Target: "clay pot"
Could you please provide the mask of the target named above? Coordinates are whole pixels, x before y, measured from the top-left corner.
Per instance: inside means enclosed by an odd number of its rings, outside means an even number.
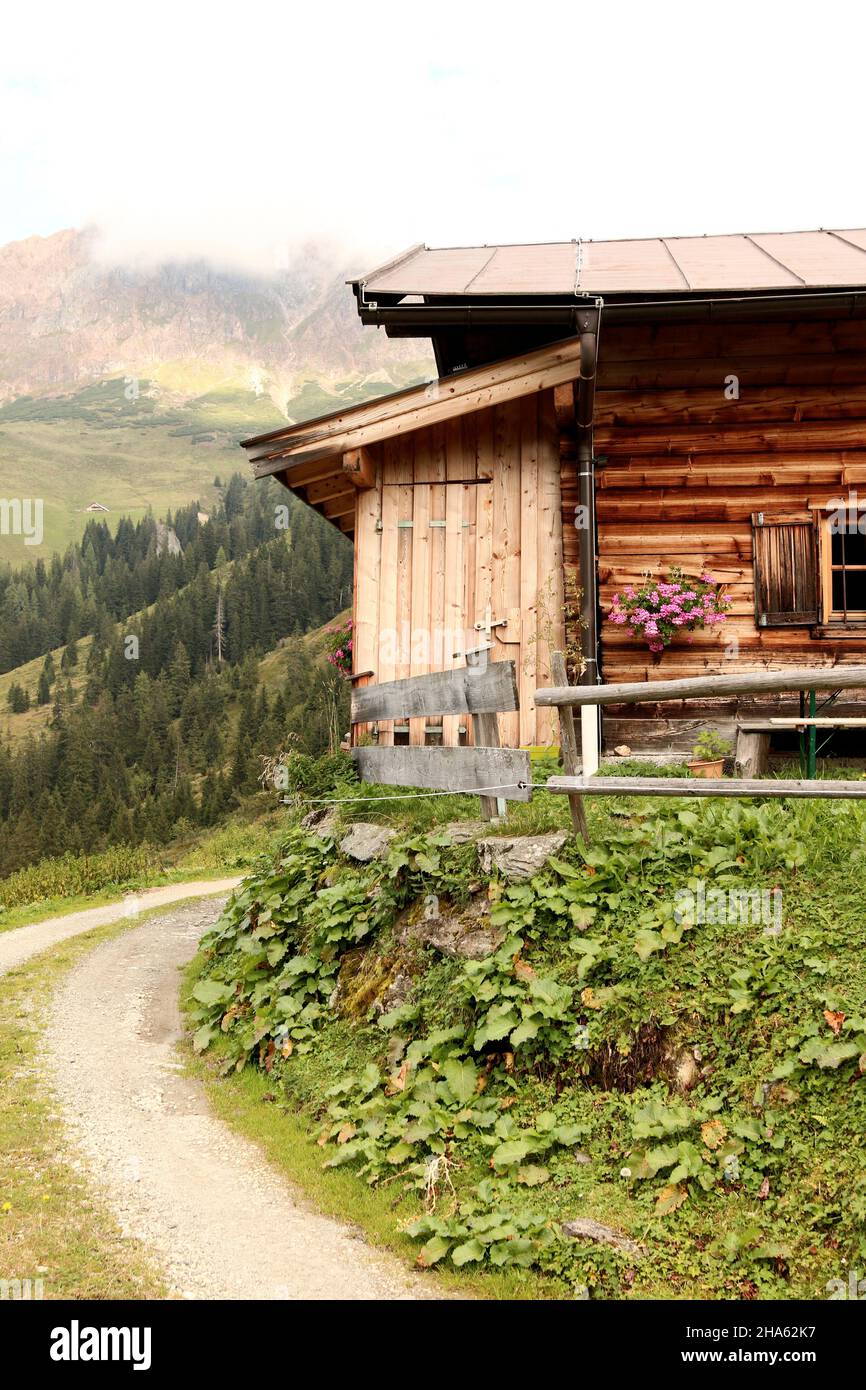
[[[699,777],[708,779],[721,777],[724,769],[724,757],[711,761],[699,760],[690,760],[687,764],[693,777]]]

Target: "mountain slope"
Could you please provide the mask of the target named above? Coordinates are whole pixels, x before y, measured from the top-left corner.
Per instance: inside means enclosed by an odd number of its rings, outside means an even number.
[[[101,264],[94,234],[68,230],[46,238],[35,237],[0,248],[0,498],[41,498],[45,532],[38,546],[0,531],[0,559],[16,564],[45,557],[81,537],[92,502],[105,507],[112,527],[123,514],[139,520],[150,508],[157,517],[197,499],[207,512],[215,501],[213,479],[238,469],[240,438],[383,394],[432,374],[432,362],[423,344],[393,342],[359,323],[344,274],[311,247],[287,267],[259,276],[214,268],[204,263],[135,269]]]

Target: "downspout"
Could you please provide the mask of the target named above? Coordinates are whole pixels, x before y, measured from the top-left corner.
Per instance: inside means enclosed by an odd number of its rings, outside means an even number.
[[[599,683],[597,537],[594,465],[593,424],[599,335],[602,302],[598,299],[594,313],[586,313],[580,328],[580,372],[575,392],[579,516],[583,524],[580,531],[579,580],[581,591],[581,648],[584,669],[579,684],[594,685]],[[599,749],[599,714],[597,706],[584,706],[581,711],[582,762],[584,775],[591,775],[598,769]]]

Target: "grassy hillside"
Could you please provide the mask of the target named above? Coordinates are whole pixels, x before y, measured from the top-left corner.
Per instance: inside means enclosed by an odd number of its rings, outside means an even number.
[[[239,440],[278,427],[286,420],[261,379],[252,385],[249,370],[234,375],[195,363],[175,362],[156,369],[151,379],[106,379],[65,397],[20,397],[0,409],[0,497],[44,499],[44,538],[41,545],[24,545],[21,537],[0,535],[0,560],[16,565],[52,554],[81,537],[88,518],[85,508],[95,501],[109,508],[108,523],[114,527],[122,515],[138,520],[150,511],[157,517],[198,499],[207,513],[215,501],[214,476],[225,477],[245,466]],[[308,380],[285,404],[290,419],[301,420],[393,391],[395,382],[380,375],[330,382]],[[418,379],[415,370],[406,372],[406,382]]]
[[[207,396],[180,409],[143,394],[135,401],[125,399],[123,379],[91,386],[69,398],[20,399],[0,410],[0,473],[3,497],[42,497],[44,506],[44,539],[40,546],[24,545],[20,537],[0,535],[0,559],[17,565],[54,552],[81,538],[88,516],[84,508],[96,501],[110,509],[106,519],[113,528],[123,515],[138,521],[150,511],[157,517],[197,499],[207,512],[216,500],[213,479],[236,471],[244,463],[236,440],[248,430],[276,428],[281,418],[271,402],[249,391],[240,400],[235,392]],[[151,383],[141,382],[141,393],[152,389]]]
[[[319,1146],[322,1193],[334,1168],[334,1203],[381,1236],[387,1197],[388,1236],[423,1269],[512,1272],[530,1296],[620,1299],[824,1299],[866,1255],[866,1189],[861,1162],[866,1066],[866,980],[862,966],[862,891],[849,866],[863,860],[864,810],[839,803],[731,803],[620,799],[588,808],[593,848],[586,852],[570,835],[540,874],[515,884],[482,869],[474,843],[460,843],[444,823],[479,814],[470,798],[358,801],[343,784],[336,789],[345,819],[375,820],[397,832],[379,860],[359,865],[340,853],[341,825],[285,835],[202,944],[190,1006],[196,1049],[244,1128],[264,1134],[276,1162],[303,1180],[298,1129]],[[565,800],[540,792],[529,807],[514,807],[498,835],[567,827]],[[467,930],[493,937],[482,959],[461,960],[439,943]],[[676,904],[703,880],[728,906],[705,915]],[[733,907],[729,893],[776,893],[768,920]],[[607,1241],[562,1230],[576,1218],[608,1226]],[[370,1185],[384,1197],[372,1218],[364,1195]]]

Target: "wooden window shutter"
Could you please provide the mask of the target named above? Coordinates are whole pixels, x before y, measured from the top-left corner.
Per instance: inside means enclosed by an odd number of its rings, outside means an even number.
[[[761,512],[752,515],[756,623],[759,627],[813,625],[819,621],[819,588],[815,523],[811,515],[797,514],[771,514]]]

